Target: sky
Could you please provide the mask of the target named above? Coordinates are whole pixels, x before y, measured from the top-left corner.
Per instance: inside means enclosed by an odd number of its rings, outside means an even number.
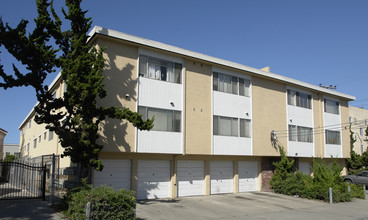
[[[230,0],[226,1],[214,0],[155,1],[131,0],[85,0],[82,4],[83,10],[88,10],[87,16],[92,17],[93,24],[118,31],[171,45],[256,68],[270,66],[271,72],[316,85],[332,85],[337,87],[336,91],[355,96],[356,100],[349,103],[349,105],[368,109],[368,96],[366,91],[368,78],[368,0],[310,0],[306,1],[298,0]],[[9,132],[5,138],[5,143],[19,143],[19,126],[36,103],[34,88],[23,88],[0,89],[0,128],[4,129]],[[29,30],[33,30],[34,24],[33,19],[37,16],[35,2],[31,0],[15,0],[7,1],[3,0],[0,5],[0,16],[4,22],[8,22],[10,26],[15,27],[21,19],[29,20]],[[9,55],[4,48],[0,47],[0,61],[7,73],[12,73],[11,65],[17,61]],[[57,10],[65,3],[60,0],[54,0]],[[47,81],[48,85],[56,75],[48,76]]]

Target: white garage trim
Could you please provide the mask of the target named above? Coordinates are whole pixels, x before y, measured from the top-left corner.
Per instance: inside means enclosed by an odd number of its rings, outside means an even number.
[[[210,168],[211,190],[211,194],[230,193],[234,193],[233,186],[234,180],[233,173],[233,162],[231,161],[210,161]]]
[[[178,195],[179,197],[184,196],[204,195],[204,161],[197,161],[187,160],[189,161],[179,160],[181,161],[177,161],[177,177]]]
[[[258,162],[256,161],[239,161],[238,165],[239,183],[239,192],[259,191],[258,190]]]
[[[102,171],[103,172],[98,171],[94,171],[94,175],[93,182],[95,187],[99,186],[104,185],[110,186],[116,189],[120,189],[123,188],[127,189],[131,189],[131,161],[129,160],[110,160],[104,159],[106,160],[102,160],[104,167]]]
[[[137,178],[138,182],[137,189],[137,199],[149,199],[166,198],[170,197],[170,160],[138,160],[138,173]]]

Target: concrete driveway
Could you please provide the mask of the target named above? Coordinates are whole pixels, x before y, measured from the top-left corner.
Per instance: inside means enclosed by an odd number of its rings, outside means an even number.
[[[138,202],[137,207],[137,219],[151,219],[155,220],[162,219],[190,220],[203,219],[335,219],[368,219],[368,200],[363,200],[357,199],[352,202],[346,203],[330,204],[323,202],[291,197],[273,193],[261,192],[253,192],[249,193],[228,194],[205,196],[183,197],[173,200],[147,200]]]

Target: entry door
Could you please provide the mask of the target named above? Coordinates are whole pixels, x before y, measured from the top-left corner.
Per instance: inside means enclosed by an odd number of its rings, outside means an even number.
[[[238,167],[239,177],[239,192],[257,191],[258,185],[258,165],[257,161],[239,161]]]
[[[229,193],[233,193],[233,162],[231,161],[211,161],[210,163],[210,167],[211,189],[211,194]]]
[[[138,160],[138,178],[137,195],[137,199],[149,199],[166,198],[170,197],[170,160]]]
[[[94,186],[96,186],[105,185],[110,186],[116,189],[122,189],[120,188],[130,189],[131,187],[131,161],[129,160],[102,160],[104,167],[102,171],[94,171]]]
[[[204,162],[202,161],[189,161],[191,160],[186,161],[182,160],[177,162],[177,173],[178,191],[178,195],[179,197],[184,196],[204,195]]]

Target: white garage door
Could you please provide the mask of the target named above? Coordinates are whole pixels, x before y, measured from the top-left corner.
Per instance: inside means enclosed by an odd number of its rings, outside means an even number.
[[[104,167],[102,171],[103,172],[98,171],[94,171],[94,186],[106,185],[118,189],[124,188],[129,189],[131,188],[131,161],[129,160],[102,160]]]
[[[233,193],[233,165],[232,161],[211,161],[210,163],[210,167],[211,189],[211,194],[228,193]]]
[[[239,161],[238,167],[239,177],[239,192],[257,191],[258,187],[258,165],[257,161]]]
[[[148,199],[165,198],[170,197],[170,160],[138,160],[138,178],[137,195],[137,199]]]
[[[184,196],[203,195],[204,193],[204,162],[202,161],[178,161],[177,164],[177,172],[178,192],[178,196]]]

